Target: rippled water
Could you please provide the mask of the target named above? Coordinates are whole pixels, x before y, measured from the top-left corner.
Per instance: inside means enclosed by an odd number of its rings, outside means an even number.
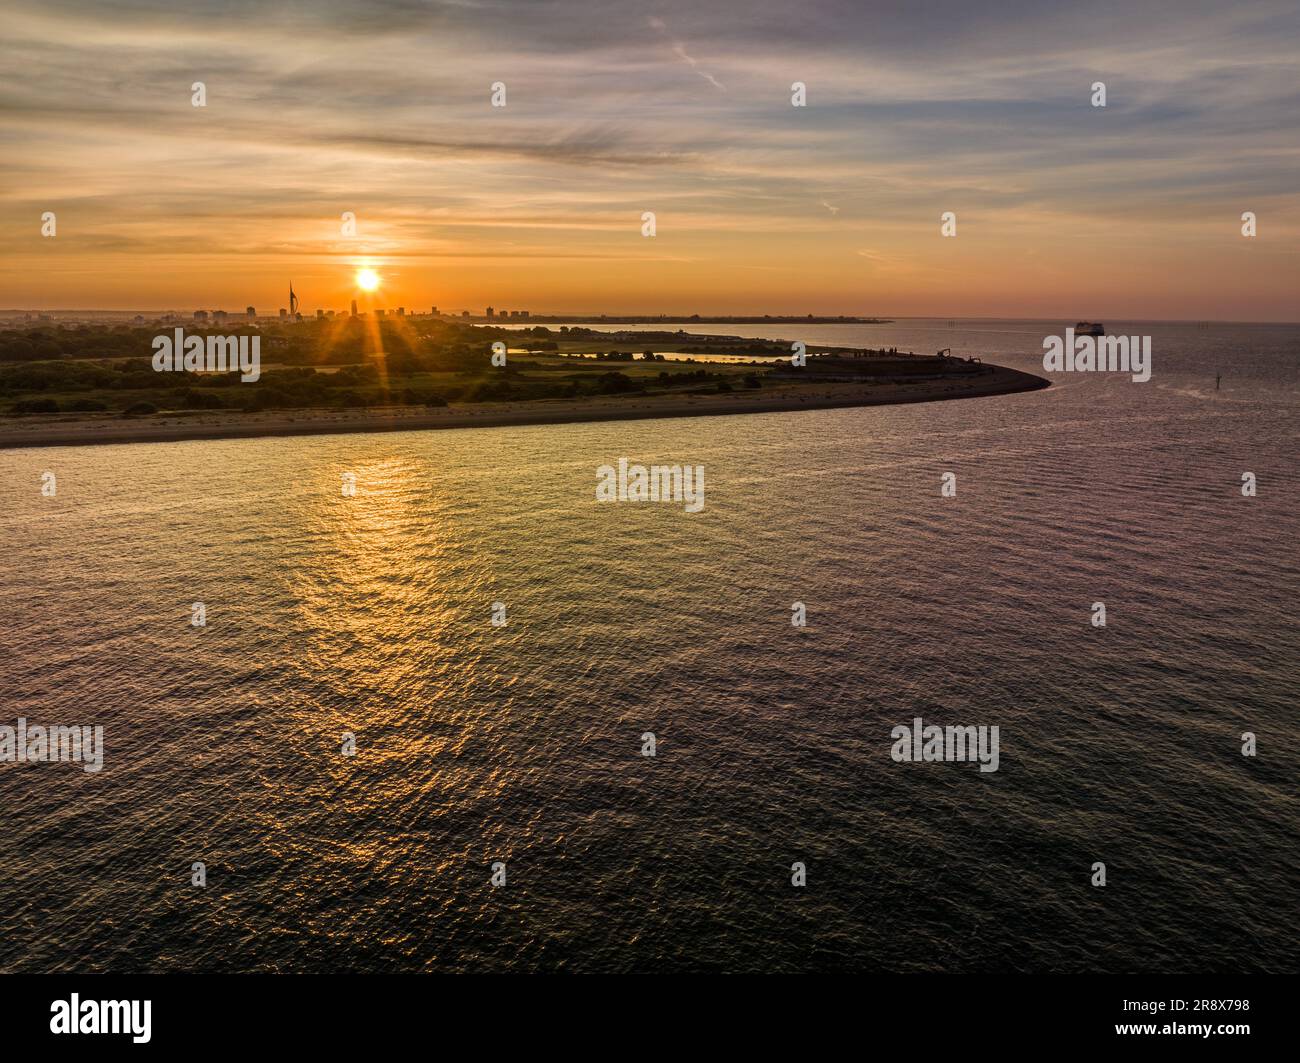
[[[104,724],[105,770],[93,775],[72,764],[0,764],[0,968],[7,970],[938,970],[961,971],[1296,970],[1300,885],[1296,459],[1300,420],[1300,339],[1295,327],[1142,326],[1155,337],[1153,381],[1061,376],[1047,392],[963,402],[718,418],[0,452],[6,566],[0,590],[4,721]],[[901,322],[894,325],[709,330],[930,351],[942,346],[1033,370],[1048,325],[1014,322]],[[706,508],[595,503],[595,467],[620,458],[705,464]],[[912,720],[1001,727],[1001,768],[893,762],[889,729]],[[1242,471],[1258,474],[1259,496],[1241,497]],[[808,628],[790,626],[793,601],[807,603]],[[1242,731],[1258,734],[1258,757],[1241,756]],[[189,885],[193,861],[207,863],[207,888]],[[1090,626],[1092,602],[1106,602],[1108,627]],[[958,497],[939,497],[945,471],[957,473]],[[792,862],[807,863],[807,887],[790,886]],[[207,604],[207,628],[190,627],[194,601]],[[55,499],[38,491],[45,470],[59,477]],[[657,734],[658,756],[640,756],[644,731]],[[1095,861],[1107,864],[1108,886],[1089,885]],[[488,885],[496,860],[507,863],[507,885]],[[489,623],[494,601],[507,604],[506,627]],[[356,756],[340,755],[343,732],[356,734]],[[343,473],[357,475],[356,497],[340,494]]]

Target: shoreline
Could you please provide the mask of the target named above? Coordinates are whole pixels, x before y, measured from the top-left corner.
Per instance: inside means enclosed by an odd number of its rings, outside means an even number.
[[[0,418],[0,449],[175,442],[179,441],[436,430],[785,412],[992,397],[1039,390],[1051,386],[1047,379],[1000,366],[985,365],[991,371],[969,381],[951,377],[908,383],[810,383],[751,391],[688,395],[626,395],[573,400],[540,400],[532,402],[456,404],[432,409],[420,406],[368,408],[358,410],[306,409],[243,413],[160,414],[134,419],[99,417],[47,421],[34,416]]]

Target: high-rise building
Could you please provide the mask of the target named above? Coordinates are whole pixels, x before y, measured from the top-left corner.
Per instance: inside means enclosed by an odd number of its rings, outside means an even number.
[[[229,315],[223,310],[218,310],[213,312],[212,319],[215,324],[225,324]]]
[[[358,313],[357,302],[354,298],[351,302],[351,316],[356,317]]]
[[[193,319],[197,322],[201,322],[206,321],[208,317],[208,313],[203,310],[194,311]]]
[[[490,306],[486,308],[486,317],[490,319],[495,317],[494,307]]]
[[[248,320],[254,320],[256,317],[256,312],[255,307],[250,305],[246,309],[246,316]]]
[[[284,308],[279,308],[279,317],[282,321],[287,319],[287,310]]]
[[[404,307],[397,307],[397,316],[401,317],[405,317],[405,311]]]
[[[317,308],[316,315],[317,319],[323,319],[325,315],[324,308]]]
[[[385,309],[376,309],[374,312],[376,317],[381,317],[385,316]]]
[[[431,312],[432,316],[439,316],[438,308],[435,304],[432,308]]]

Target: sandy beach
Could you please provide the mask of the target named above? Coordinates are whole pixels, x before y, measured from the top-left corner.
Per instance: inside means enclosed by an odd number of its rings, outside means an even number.
[[[117,415],[0,417],[0,449],[370,432],[424,430],[761,413],[935,401],[1005,395],[1048,387],[1048,380],[1000,366],[985,365],[988,371],[970,379],[949,378],[903,383],[833,383],[767,387],[760,390],[688,395],[624,395],[571,400],[542,400],[530,402],[453,404],[440,408],[409,406],[354,409],[307,409],[244,413],[231,411],[167,413],[128,418]]]

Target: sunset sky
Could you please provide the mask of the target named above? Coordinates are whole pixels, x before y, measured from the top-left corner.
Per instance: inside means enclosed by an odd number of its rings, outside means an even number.
[[[633,2],[570,3],[383,0],[286,3],[0,0],[0,308],[222,309],[276,311],[291,279],[305,310],[346,307],[363,262],[383,277],[379,305],[562,312],[793,313],[1266,320],[1300,320],[1300,10],[1295,3],[1077,3]],[[1242,238],[1240,215],[1256,211],[1260,235]],[[791,82],[806,82],[808,107],[791,107]],[[41,212],[57,213],[57,237],[41,237]],[[940,237],[942,212],[956,212],[958,236]],[[357,213],[357,238],[340,235],[342,212]],[[1108,107],[1091,107],[1092,82],[1105,81]],[[641,236],[641,212],[656,212],[657,236]],[[207,107],[191,106],[192,82],[206,83]],[[494,81],[506,83],[507,106],[490,106]]]

